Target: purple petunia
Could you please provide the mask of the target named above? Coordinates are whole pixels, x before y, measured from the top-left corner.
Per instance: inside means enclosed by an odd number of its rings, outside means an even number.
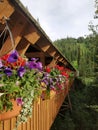
[[[37,62],[37,68],[38,70],[42,70],[42,63],[41,62]]]
[[[4,72],[7,76],[11,76],[12,75],[12,71],[11,68],[5,68]]]
[[[18,53],[15,49],[10,55],[8,58],[8,62],[12,63],[17,61],[18,59]]]
[[[23,76],[26,71],[24,67],[20,67],[18,70],[18,75],[19,77],[23,77]]]
[[[41,71],[42,69],[42,63],[41,62],[37,62],[38,60],[38,58],[32,58],[31,61],[26,65],[31,69],[37,69]]]
[[[36,69],[37,67],[37,63],[33,61],[30,61],[29,64],[29,68],[32,69]]]

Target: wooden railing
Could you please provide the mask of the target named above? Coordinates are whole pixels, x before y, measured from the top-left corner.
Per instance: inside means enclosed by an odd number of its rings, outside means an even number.
[[[33,111],[31,119],[30,117],[27,122],[22,124],[18,127],[18,130],[50,130],[50,128],[55,119],[56,116],[64,100],[68,93],[69,87],[71,86],[67,86],[64,90],[60,91],[58,94],[53,92],[54,91],[51,91],[50,96],[50,98],[45,100],[40,99],[40,98],[35,102],[34,103],[34,107]],[[13,118],[6,120],[0,122],[0,130],[13,130],[15,126],[16,118],[18,117],[13,117]]]

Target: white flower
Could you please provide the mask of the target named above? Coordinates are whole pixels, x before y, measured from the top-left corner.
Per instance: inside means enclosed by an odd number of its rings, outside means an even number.
[[[3,94],[5,93],[0,93],[0,98]]]

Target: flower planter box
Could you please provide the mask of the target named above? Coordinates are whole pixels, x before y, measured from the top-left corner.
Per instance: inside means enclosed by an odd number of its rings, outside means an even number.
[[[20,113],[21,107],[22,106],[17,105],[16,101],[14,100],[12,100],[13,108],[14,109],[10,111],[9,109],[7,112],[4,111],[0,113],[0,121],[6,120],[16,116]]]

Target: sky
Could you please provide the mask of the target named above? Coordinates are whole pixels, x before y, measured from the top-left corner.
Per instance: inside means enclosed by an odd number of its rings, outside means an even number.
[[[21,0],[21,1],[25,7],[27,7],[32,16],[37,20],[38,20],[42,28],[50,38],[53,41],[63,38],[70,37],[79,38],[77,37],[89,35],[90,31],[89,33],[88,26],[90,21],[94,22],[95,3],[93,2],[96,0]]]

